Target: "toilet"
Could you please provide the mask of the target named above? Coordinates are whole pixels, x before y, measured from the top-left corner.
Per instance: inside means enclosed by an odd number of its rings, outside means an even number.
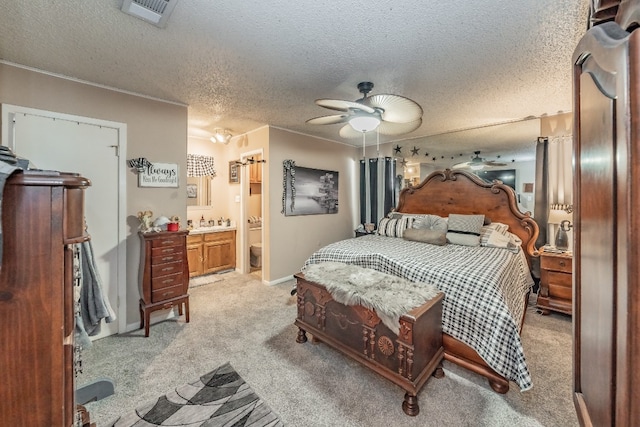
[[[251,267],[261,267],[262,244],[260,243],[255,243],[250,246],[250,263]]]

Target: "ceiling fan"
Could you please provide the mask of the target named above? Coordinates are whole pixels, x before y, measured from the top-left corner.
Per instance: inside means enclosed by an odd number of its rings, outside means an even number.
[[[398,95],[388,94],[368,95],[375,85],[370,82],[362,82],[357,85],[359,92],[363,94],[362,98],[355,101],[328,99],[318,99],[314,102],[321,107],[342,112],[338,114],[318,117],[307,120],[305,123],[325,125],[347,123],[340,130],[340,136],[344,138],[353,138],[362,137],[364,133],[377,130],[379,134],[388,135],[399,135],[414,131],[421,125],[423,111],[420,105],[408,98]]]
[[[462,169],[469,168],[474,170],[478,170],[484,168],[485,166],[498,167],[505,166],[508,164],[501,162],[497,161],[489,160],[480,157],[480,151],[474,151],[475,156],[472,157],[470,161],[458,163],[453,165],[451,169]]]

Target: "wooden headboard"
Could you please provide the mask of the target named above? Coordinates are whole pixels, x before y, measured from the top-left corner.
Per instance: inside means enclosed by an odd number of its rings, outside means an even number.
[[[433,172],[419,185],[403,189],[400,194],[397,212],[431,214],[446,217],[450,214],[483,214],[493,222],[499,222],[509,225],[509,231],[521,238],[523,249],[531,267],[531,258],[539,255],[535,245],[539,230],[538,225],[528,212],[523,214],[518,208],[515,191],[510,187],[497,180],[492,183],[487,183],[477,176],[469,172],[445,169],[447,170]]]

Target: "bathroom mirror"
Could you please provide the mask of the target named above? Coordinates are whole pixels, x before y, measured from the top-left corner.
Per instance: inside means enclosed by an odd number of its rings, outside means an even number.
[[[204,176],[202,177],[187,177],[186,189],[187,193],[187,207],[208,207],[212,205],[211,190],[211,176]]]

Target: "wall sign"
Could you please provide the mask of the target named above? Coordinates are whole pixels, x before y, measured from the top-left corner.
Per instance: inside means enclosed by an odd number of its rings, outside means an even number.
[[[147,166],[138,175],[138,183],[139,187],[178,187],[178,165],[170,163],[154,163]]]

